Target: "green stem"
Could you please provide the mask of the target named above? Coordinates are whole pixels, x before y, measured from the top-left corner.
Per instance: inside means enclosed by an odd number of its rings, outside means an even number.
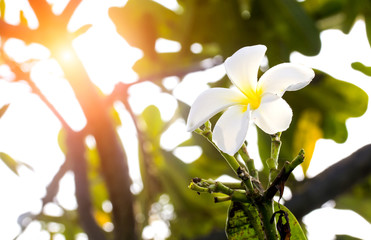
[[[273,205],[274,201],[272,199],[270,200],[265,200],[261,202],[257,202],[256,205],[258,209],[262,223],[264,229],[265,235],[267,240],[275,240],[279,239],[278,236],[275,222],[271,223],[270,224],[270,220],[273,215],[274,211],[274,207]]]
[[[290,162],[286,162],[279,173],[274,180],[267,189],[264,194],[264,198],[269,199],[273,199],[274,195],[276,194],[278,190],[283,191],[283,188],[285,183],[293,170],[304,161],[305,155],[304,150],[300,150],[299,154],[298,154],[294,160]]]
[[[205,123],[205,128],[204,130],[198,129],[195,130],[195,132],[203,136],[217,149],[227,162],[229,165],[240,179],[242,180],[246,187],[246,191],[247,190],[251,192],[254,192],[254,188],[252,183],[250,177],[249,173],[246,171],[245,166],[241,166],[241,165],[236,159],[236,158],[230,155],[225,153],[218,148],[212,140],[212,138],[211,125],[209,121]]]
[[[271,136],[271,156],[275,162],[277,168],[278,162],[278,158],[281,146],[281,142],[280,138],[281,136],[281,132],[280,132]]]
[[[227,187],[233,189],[241,189],[239,190],[245,189],[243,183],[241,182],[219,182],[221,183]],[[210,179],[206,180],[202,179],[202,181],[207,183],[210,184],[215,184],[217,181]]]
[[[254,160],[251,158],[250,157],[247,151],[247,148],[245,144],[244,143],[238,152],[244,161],[248,169],[251,176],[258,180],[259,179],[258,175],[258,171],[256,169],[254,164]]]
[[[238,189],[232,189],[223,184],[223,183],[215,181],[205,180],[198,178],[194,178],[190,184],[189,187],[190,189],[195,191],[199,193],[203,192],[208,193],[222,193],[229,196],[227,197],[229,198],[223,197],[224,201],[228,201],[224,199],[226,199],[234,201],[243,202],[251,202],[251,201],[248,197],[249,194],[246,191]]]
[[[229,196],[217,196],[219,197],[214,197],[214,202],[217,203],[224,202],[232,200],[233,199]]]
[[[271,183],[277,173],[278,163],[278,159],[281,146],[281,142],[280,138],[281,136],[281,132],[280,132],[273,135],[271,135],[271,153],[270,157],[267,161],[267,164],[269,168],[269,183]]]

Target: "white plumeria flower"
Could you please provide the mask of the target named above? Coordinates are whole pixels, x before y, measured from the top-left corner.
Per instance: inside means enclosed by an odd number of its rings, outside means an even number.
[[[187,122],[187,131],[193,131],[202,125],[209,119],[216,114],[226,109],[215,125],[213,132],[213,142],[224,152],[230,155],[234,155],[241,147],[246,137],[250,119],[266,133],[272,134],[286,130],[290,125],[292,118],[292,110],[285,100],[281,98],[285,91],[293,91],[301,89],[310,83],[314,76],[314,72],[312,69],[299,65],[291,63],[282,63],[266,71],[261,77],[259,81],[257,81],[258,70],[267,48],[263,45],[256,45],[242,48],[235,53],[225,61],[224,65],[228,76],[232,82],[237,88],[228,89],[226,88],[212,88],[205,91],[199,95],[191,107]]]

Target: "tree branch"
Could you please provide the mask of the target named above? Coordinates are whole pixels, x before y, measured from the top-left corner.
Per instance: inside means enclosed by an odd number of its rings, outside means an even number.
[[[117,100],[121,100],[123,96],[127,96],[127,91],[129,87],[146,81],[155,82],[161,80],[166,77],[175,76],[181,77],[194,72],[200,71],[204,71],[211,68],[219,65],[223,63],[221,58],[215,57],[217,58],[207,59],[205,60],[184,68],[182,69],[174,69],[167,71],[146,76],[139,78],[136,82],[128,83],[123,83],[121,82],[116,85],[113,92],[107,97],[107,103],[111,103]],[[208,64],[205,64],[205,61],[209,61]]]
[[[17,25],[17,26],[6,23],[5,21],[0,19],[0,29],[1,37],[5,39],[10,38],[14,38],[21,39],[27,43],[33,42],[37,42],[35,38],[36,34],[36,30],[32,30],[30,29],[26,26],[21,25]]]
[[[81,62],[78,58],[70,42],[70,48],[74,64],[58,59],[65,74],[66,78],[70,83],[80,104],[87,119],[87,123],[86,130],[88,134],[92,134],[96,141],[96,146],[99,154],[101,167],[102,172],[113,208],[113,218],[115,239],[137,239],[136,232],[136,224],[134,214],[134,200],[130,190],[131,180],[128,168],[127,157],[112,120],[108,112],[104,99],[99,94],[96,87],[90,80]]]
[[[81,0],[70,0],[68,4],[64,10],[61,16],[61,17],[64,21],[68,23],[68,22],[72,16],[76,9],[79,5],[81,2]]]
[[[37,95],[41,100],[49,109],[60,122],[63,128],[67,131],[73,131],[64,119],[56,109],[46,97],[37,86],[31,79],[29,73],[27,72],[22,71],[19,65],[8,57],[7,56],[3,51],[1,48],[0,52],[3,59],[17,78],[19,80],[21,79],[27,82],[27,83],[30,87],[33,93]]]
[[[79,60],[75,53],[73,56],[75,65],[60,59],[56,53],[56,57],[62,68],[68,81],[71,85],[87,119],[87,133],[91,134],[95,137],[98,152],[100,156],[102,171],[113,207],[113,218],[115,239],[136,239],[136,233],[133,203],[133,197],[130,188],[131,181],[128,170],[126,154],[118,137],[115,128],[101,97],[96,88],[90,80],[82,64]],[[63,21],[57,16],[53,15],[45,22],[40,22],[41,28],[32,31],[21,26],[12,26],[1,21],[0,26],[1,36],[18,38],[27,42],[38,42],[49,48],[53,55],[56,47],[62,40],[66,48],[70,48],[72,53],[74,53],[70,36],[65,27],[68,23]],[[87,215],[87,223],[81,223],[85,226],[94,225]],[[43,18],[37,18],[43,21]],[[39,11],[34,9],[36,13]]]
[[[87,235],[89,239],[96,240],[105,240],[106,238],[102,230],[98,225],[94,217],[89,188],[89,183],[87,177],[87,165],[85,155],[85,149],[83,140],[84,136],[80,133],[69,131],[68,130],[66,142],[68,147],[67,158],[73,159],[73,169],[75,180],[76,193],[76,197],[78,205],[78,211],[81,225]]]
[[[64,163],[61,166],[58,171],[54,176],[52,180],[47,187],[46,191],[46,195],[43,197],[42,201],[42,205],[44,206],[48,203],[52,201],[58,192],[59,188],[59,183],[61,179],[65,174],[67,171],[71,169],[71,160],[68,158],[66,158]]]
[[[335,198],[341,194],[347,191],[356,184],[371,174],[371,143],[361,148],[339,162],[330,167],[315,177],[308,180],[295,191],[293,192],[293,196],[291,200],[287,201],[285,205],[293,212],[295,216],[299,219],[311,211],[319,207],[327,201]]]
[[[44,21],[44,23],[48,21],[52,15],[55,15],[52,12],[51,6],[48,4],[46,0],[28,0],[29,3],[34,12],[37,17],[39,22],[39,27]]]

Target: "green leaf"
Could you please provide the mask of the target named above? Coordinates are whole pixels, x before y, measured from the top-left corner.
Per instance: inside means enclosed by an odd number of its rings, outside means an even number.
[[[86,147],[86,151],[85,155],[89,164],[88,165],[88,177],[89,181],[91,184],[89,185],[91,194],[95,198],[91,198],[94,206],[95,214],[97,214],[102,217],[104,215],[102,211],[102,204],[105,200],[109,199],[108,194],[104,180],[101,174],[100,165],[100,159],[98,151],[94,146],[94,148],[90,148]]]
[[[368,76],[371,76],[371,67],[367,66],[366,66],[363,64],[359,62],[353,62],[355,63],[351,63],[353,64],[351,65],[353,69],[357,70]]]
[[[160,37],[172,40],[178,40],[172,37],[180,35],[172,33],[178,33],[178,29],[180,29],[180,25],[178,23],[178,14],[153,1],[147,0],[129,0],[123,8],[114,7],[109,10],[110,17],[115,24],[118,32],[130,45],[137,47],[144,51],[144,55],[154,58],[156,57],[155,46],[156,40]]]
[[[339,143],[344,142],[347,138],[346,120],[351,117],[359,117],[366,111],[368,102],[368,96],[362,89],[352,84],[338,80],[320,71],[316,71],[315,79],[306,88],[293,92],[286,92],[283,97],[289,104],[293,111],[293,119],[289,129],[283,133],[281,139],[283,143],[281,149],[280,158],[280,162],[293,159],[300,149],[304,148],[306,155],[306,161],[304,164],[304,172],[308,167],[312,155],[316,141],[321,138],[332,139]],[[270,153],[270,141],[266,134],[259,130],[258,138],[259,142],[259,151],[264,164]]]
[[[371,210],[370,206],[371,200],[371,192],[369,191],[371,188],[371,177],[369,177],[357,184],[350,190],[336,198],[336,208],[341,209],[350,209],[356,212],[366,219],[367,221],[371,223]]]
[[[159,110],[156,106],[152,105],[151,105],[144,109],[142,113],[141,118],[145,122],[146,126],[146,134],[152,139],[158,138],[158,141],[163,130],[164,124],[162,120],[160,111]]]
[[[360,239],[352,236],[346,235],[336,235],[336,240],[362,240]]]
[[[66,130],[63,128],[62,127],[58,134],[57,141],[58,139],[58,144],[62,152],[66,155],[67,151],[66,136],[67,138],[66,134]]]
[[[264,14],[264,20],[270,23],[271,30],[275,32],[275,40],[271,39],[275,42],[274,46],[279,41],[285,43],[290,52],[295,49],[307,55],[314,55],[319,52],[321,45],[318,28],[317,30],[314,22],[308,15],[297,1],[287,0],[261,0],[258,4]],[[269,54],[270,50],[267,53],[270,60],[275,59],[274,55]],[[274,54],[285,49],[282,48],[277,51],[271,51]],[[272,48],[270,45],[268,49]]]
[[[203,55],[187,54],[177,52],[173,53],[158,53],[155,59],[147,56],[146,55],[135,63],[132,69],[139,74],[139,76],[144,78],[151,77],[152,79],[157,76],[160,78],[164,76],[168,76],[175,75],[182,76],[187,74],[186,69],[192,69],[197,64],[198,64],[207,57]],[[156,83],[156,81],[153,82]]]
[[[75,38],[76,38],[85,33],[92,27],[92,24],[88,24],[81,26],[79,29],[72,33],[74,39]]]
[[[142,203],[142,213],[148,213],[153,203],[157,202],[159,197],[163,194],[167,194],[170,198],[170,202],[173,206],[176,219],[170,221],[172,234],[173,239],[182,238],[191,239],[201,235],[205,235],[214,229],[223,229],[225,222],[225,214],[227,207],[226,203],[217,204],[213,204],[213,196],[206,194],[197,195],[194,191],[187,189],[190,180],[200,174],[201,177],[209,176],[207,168],[202,169],[201,171],[191,164],[186,164],[175,156],[172,152],[168,152],[161,149],[160,142],[161,135],[164,130],[164,123],[162,120],[160,112],[156,106],[150,106],[143,111],[138,120],[145,124],[140,134],[139,143],[139,157],[143,187],[142,191],[138,196],[138,200]],[[223,166],[217,169],[217,173],[224,173],[227,168],[225,162],[221,159],[209,159],[211,168],[214,169],[214,165]],[[205,139],[204,142],[210,145]],[[146,219],[149,216],[145,215]]]
[[[4,19],[5,13],[6,4],[5,6],[5,0],[0,0],[0,9],[1,19]]]
[[[263,233],[263,229],[261,224],[259,214],[256,208],[251,204],[247,203],[231,202],[231,204],[228,212],[228,216],[226,228],[226,232],[229,240],[256,239],[264,239]],[[286,212],[288,215],[289,222],[291,235],[291,239],[300,240],[305,240],[307,239],[299,223],[295,217],[286,207],[275,202],[274,206],[276,211],[282,210]]]
[[[4,115],[8,108],[10,104],[5,104],[2,108],[1,106],[0,113],[0,118]]]
[[[109,112],[109,115],[110,113],[112,119],[113,119],[115,126],[121,126],[122,124],[120,117],[118,113],[115,108],[112,107]]]
[[[248,239],[257,240],[264,239],[263,233],[263,229],[260,221],[259,214],[256,208],[252,204],[246,203],[235,202],[231,202],[230,208],[229,208],[227,221],[226,226],[226,233],[229,240],[239,240]]]
[[[9,168],[11,170],[17,175],[19,175],[18,171],[19,167],[24,166],[30,169],[31,170],[33,170],[31,166],[25,163],[18,161],[17,161],[7,154],[3,152],[0,152],[0,158]]]
[[[285,211],[288,215],[290,228],[291,230],[291,239],[300,240],[307,240],[307,238],[304,232],[301,227],[300,223],[297,221],[296,217],[292,214],[290,210],[284,206],[276,202],[275,203],[274,205],[275,211],[281,210]]]
[[[178,146],[178,147],[191,146],[200,146],[202,150],[202,153],[200,157],[190,164],[188,164],[189,168],[189,171],[192,176],[201,176],[206,179],[211,178],[216,178],[222,175],[226,174],[234,177],[234,173],[232,169],[228,167],[226,162],[216,148],[203,137],[195,133],[193,133],[191,138]]]
[[[20,17],[19,15],[20,19],[20,23],[25,26],[28,26],[28,21],[26,17],[25,18],[24,13],[22,9],[20,12]]]

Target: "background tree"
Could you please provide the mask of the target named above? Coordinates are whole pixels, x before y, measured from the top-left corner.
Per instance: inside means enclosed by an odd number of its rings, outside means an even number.
[[[223,60],[241,47],[248,45],[263,44],[267,46],[268,67],[288,60],[294,50],[310,56],[318,54],[321,48],[320,33],[326,29],[338,28],[347,34],[358,17],[365,20],[367,33],[371,42],[371,2],[363,0],[335,0],[298,2],[293,0],[246,0],[234,1],[212,0],[196,0],[178,1],[179,11],[172,11],[157,3],[149,0],[129,0],[124,7],[112,7],[108,13],[119,33],[129,44],[143,51],[143,57],[132,67],[138,73],[138,80],[130,84],[118,83],[111,94],[105,95],[94,85],[72,46],[73,39],[89,30],[88,24],[71,34],[67,29],[67,25],[81,1],[71,0],[60,15],[54,14],[46,0],[29,0],[30,5],[37,17],[38,29],[29,28],[24,13],[20,12],[21,25],[14,26],[4,20],[8,2],[1,0],[0,5],[2,19],[0,23],[1,49],[0,61],[7,65],[16,76],[13,82],[23,80],[57,117],[62,125],[60,144],[65,154],[65,161],[49,185],[43,204],[54,201],[60,179],[68,170],[74,173],[78,214],[68,211],[59,217],[51,217],[41,212],[37,215],[25,214],[20,217],[21,226],[26,229],[28,221],[23,221],[28,216],[34,221],[62,223],[65,227],[63,233],[68,240],[83,230],[90,239],[139,239],[143,229],[155,215],[170,225],[172,239],[189,239],[209,235],[210,239],[225,238],[223,231],[228,204],[210,204],[211,198],[203,195],[198,196],[186,188],[190,178],[197,176],[215,178],[229,173],[217,151],[196,134],[178,147],[199,146],[203,149],[201,156],[190,164],[184,163],[170,151],[164,150],[160,143],[160,136],[179,119],[186,119],[189,110],[189,106],[176,98],[178,109],[170,121],[163,121],[159,109],[155,106],[148,106],[141,115],[135,114],[128,99],[132,87],[144,82],[150,82],[158,86],[162,91],[174,96],[174,92],[166,88],[163,79],[170,76],[177,76],[180,83],[187,74],[204,70],[222,64]],[[316,141],[321,138],[333,139],[337,142],[343,142],[347,139],[346,119],[362,115],[366,111],[368,99],[366,93],[354,85],[340,81],[323,72],[316,71],[316,76],[312,83],[300,92],[286,93],[285,98],[294,111],[294,117],[290,129],[282,135],[283,144],[280,160],[292,159],[301,147],[308,153],[302,168],[305,173],[309,165]],[[289,180],[294,197],[285,204],[300,218],[333,198],[339,207],[355,209],[370,222],[371,214],[362,206],[368,206],[371,165],[371,146],[367,145],[315,177],[299,182],[293,178]],[[24,62],[18,62],[4,50],[4,44],[11,38],[21,39],[25,44],[38,43],[49,49],[52,58],[57,60],[75,94],[87,120],[86,126],[80,131],[73,130],[38,88]],[[113,106],[114,102],[121,102],[132,119],[136,129],[143,190],[134,196],[130,190],[131,183],[125,151],[117,133],[118,121]],[[108,199],[112,204],[111,220],[114,226],[113,232],[106,232],[101,229],[97,213],[105,214],[101,204]],[[160,38],[176,41],[181,45],[181,50],[173,53],[158,53],[155,49],[156,41]],[[261,159],[269,155],[270,140],[259,133],[259,148]],[[15,172],[20,163],[12,159],[8,154],[2,153],[1,159]],[[354,68],[370,76],[371,70],[361,63],[353,63]],[[60,47],[70,50],[72,59],[67,60],[60,55]],[[230,82],[224,77],[211,86],[229,87]],[[86,146],[85,138],[92,135],[96,143],[95,147]],[[174,214],[170,216],[165,213],[168,206],[173,206]],[[267,172],[266,162],[262,162],[262,174]],[[201,46],[200,51],[192,51],[192,46]],[[5,105],[1,110],[3,115],[6,110]],[[38,60],[28,60],[32,63]]]

